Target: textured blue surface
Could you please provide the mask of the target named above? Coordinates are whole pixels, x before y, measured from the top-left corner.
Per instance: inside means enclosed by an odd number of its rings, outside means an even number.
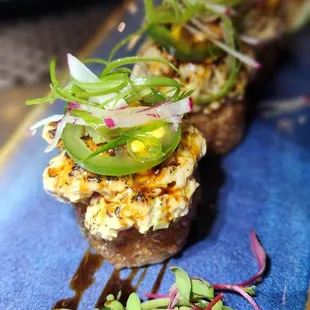
[[[292,121],[294,126],[292,132],[285,132],[277,127],[279,118],[267,119],[256,118],[250,127],[246,137],[241,145],[222,161],[222,168],[225,172],[224,183],[220,190],[218,197],[216,216],[207,237],[188,246],[181,256],[170,261],[169,265],[176,264],[186,269],[190,274],[206,278],[213,282],[238,282],[247,278],[257,270],[249,245],[249,232],[252,228],[257,232],[271,260],[271,269],[263,283],[259,285],[257,301],[264,310],[278,309],[301,310],[305,307],[310,267],[310,190],[310,140],[309,136],[310,122],[300,125],[297,121],[300,114],[310,118],[309,110],[302,110],[289,115],[280,116]],[[47,195],[42,188],[42,173],[51,156],[42,153],[46,143],[39,136],[31,137],[26,136],[1,172],[0,187],[1,206],[0,227],[0,309],[50,309],[58,299],[69,297],[73,295],[68,285],[88,245],[78,229],[71,206],[62,204]],[[294,44],[295,57],[290,58],[288,62],[283,64],[275,78],[269,82],[268,93],[269,97],[289,97],[309,92],[310,70],[308,54],[309,48],[309,31],[297,38]],[[96,283],[85,292],[79,309],[92,309],[113,269],[111,265],[105,263],[96,274]],[[160,268],[160,265],[149,267],[145,278],[139,289],[141,294],[150,290]],[[93,56],[100,57],[105,56],[110,48],[119,37],[115,30],[107,41],[98,48]],[[236,309],[252,309],[242,298],[227,294],[227,302]],[[160,291],[165,292],[173,281],[171,273],[167,272],[161,286]],[[131,27],[137,26],[139,19],[132,19]],[[208,169],[208,161],[204,161],[202,169]],[[203,183],[212,184],[210,180],[203,179]],[[201,222],[209,222],[208,218],[201,218]],[[125,16],[125,22],[129,20],[130,16]],[[208,171],[204,171],[205,179],[208,175]]]

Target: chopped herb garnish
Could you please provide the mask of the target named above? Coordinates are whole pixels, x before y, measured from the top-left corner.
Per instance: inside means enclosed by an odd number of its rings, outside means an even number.
[[[51,122],[51,119],[57,121],[54,139],[46,149],[46,153],[57,147],[59,141],[62,140],[62,146],[70,157],[80,166],[87,170],[101,175],[112,176],[118,176],[131,174],[147,170],[163,162],[177,147],[181,139],[181,121],[184,114],[192,111],[191,91],[181,91],[182,87],[180,83],[169,77],[141,77],[133,75],[131,69],[126,66],[144,62],[157,62],[166,64],[176,71],[178,70],[173,64],[164,59],[149,57],[128,57],[110,61],[93,58],[82,61],[68,53],[68,67],[70,74],[70,81],[64,86],[56,77],[56,63],[53,59],[50,65],[51,95],[46,97],[27,101],[27,104],[38,104],[46,102],[52,103],[57,99],[66,100],[64,114],[46,118],[38,122],[31,127],[32,131]],[[96,75],[84,63],[98,63],[102,73]],[[89,137],[95,144],[91,150],[85,142]]]

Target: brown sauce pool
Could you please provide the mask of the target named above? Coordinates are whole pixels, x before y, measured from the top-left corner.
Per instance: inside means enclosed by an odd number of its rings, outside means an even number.
[[[94,275],[100,267],[104,261],[102,256],[95,254],[91,253],[90,250],[87,250],[83,257],[81,262],[72,279],[71,278],[70,287],[75,293],[73,297],[57,301],[54,306],[53,309],[65,308],[73,310],[77,309],[78,306],[83,294],[87,289],[87,288],[94,283]]]
[[[107,295],[112,294],[116,296],[120,290],[122,293],[120,301],[123,303],[126,302],[127,299],[130,294],[135,291],[135,288],[132,283],[133,280],[137,274],[139,270],[138,268],[133,268],[135,269],[132,269],[129,275],[126,279],[121,279],[120,276],[120,270],[114,269],[108,281],[102,291],[96,303],[96,304],[95,308],[99,308],[103,307],[106,300]]]
[[[70,282],[70,287],[75,293],[73,297],[59,300],[55,304],[52,309],[59,309],[64,308],[72,310],[76,310],[84,293],[95,281],[94,276],[96,272],[101,266],[104,260],[102,256],[93,253],[89,250],[87,250],[82,259],[80,264]],[[112,294],[116,296],[120,290],[122,292],[120,301],[125,304],[129,295],[137,290],[143,281],[147,273],[148,267],[142,268],[132,268],[127,278],[121,279],[119,270],[115,268],[102,291],[96,303],[95,308],[103,308],[107,295]],[[163,263],[151,290],[152,293],[157,293],[159,289],[168,265],[169,260]],[[133,281],[139,272],[140,271],[136,284],[134,286]]]

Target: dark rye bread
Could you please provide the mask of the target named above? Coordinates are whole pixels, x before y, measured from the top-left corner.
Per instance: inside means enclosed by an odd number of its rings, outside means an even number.
[[[173,222],[168,228],[155,231],[151,230],[145,234],[141,234],[136,228],[132,228],[119,232],[118,236],[111,241],[107,241],[97,236],[92,235],[84,225],[84,219],[87,205],[79,203],[73,205],[76,211],[78,221],[83,232],[90,244],[98,254],[102,255],[105,259],[119,269],[127,267],[138,267],[162,262],[178,253],[183,247],[186,242],[189,232],[192,220],[195,214],[196,204],[190,204],[189,209],[189,213]],[[193,196],[197,196],[197,192]]]
[[[189,114],[189,119],[192,124],[199,129],[207,140],[208,150],[208,154],[216,154],[220,155],[228,152],[232,149],[239,143],[243,136],[245,128],[245,100],[236,100],[225,104],[223,104],[216,110],[209,114],[205,114],[200,112]]]

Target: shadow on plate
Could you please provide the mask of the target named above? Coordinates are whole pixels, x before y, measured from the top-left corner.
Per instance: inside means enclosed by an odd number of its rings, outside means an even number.
[[[301,147],[301,153],[310,149],[310,141],[307,134],[310,127],[310,104],[302,106],[293,103],[289,104],[281,101],[288,99],[296,99],[304,95],[309,95],[310,63],[308,55],[310,44],[310,25],[309,25],[293,35],[288,35],[280,41],[273,43],[266,47],[268,54],[263,50],[259,59],[263,65],[262,69],[257,73],[257,77],[251,82],[247,90],[246,96],[247,104],[247,129],[251,127],[252,122],[256,119],[264,122],[264,126],[270,127],[271,133],[275,136],[276,140],[284,138],[288,143],[285,142],[285,149],[290,150],[293,145]],[[270,105],[267,104],[271,98]],[[260,104],[265,101],[264,105]]]
[[[194,245],[207,237],[217,217],[217,204],[218,200],[219,192],[225,182],[226,177],[221,165],[222,161],[222,157],[213,157],[207,156],[199,162],[200,186],[200,194],[199,201],[197,207],[197,213],[194,220],[193,220],[188,240],[184,248],[184,250]]]

